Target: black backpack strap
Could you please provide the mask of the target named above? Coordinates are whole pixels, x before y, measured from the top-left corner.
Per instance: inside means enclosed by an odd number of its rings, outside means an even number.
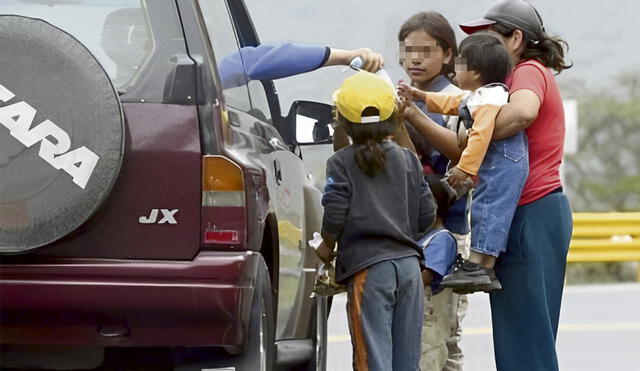
[[[465,129],[470,129],[473,124],[473,119],[467,105],[469,95],[462,100],[458,110],[458,114],[459,118],[457,127],[455,132],[458,132],[460,128],[460,124],[464,125]]]

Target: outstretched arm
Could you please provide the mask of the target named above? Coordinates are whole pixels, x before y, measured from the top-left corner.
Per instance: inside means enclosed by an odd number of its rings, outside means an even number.
[[[448,115],[457,116],[459,107],[465,95],[463,94],[452,94],[438,93],[426,92],[425,97],[426,95],[425,102],[430,112],[443,114]]]
[[[262,44],[255,47],[243,47],[237,52],[223,57],[218,63],[218,70],[222,83],[223,89],[239,86],[253,80],[274,80],[309,72],[325,66],[338,65],[348,65],[353,58],[360,56],[364,63],[363,69],[374,72],[380,69],[384,62],[382,55],[366,48],[350,50],[336,49],[321,45],[313,45],[293,43],[282,43],[280,44]]]
[[[458,108],[465,95],[464,93],[458,94],[451,94],[430,92],[426,92],[402,82],[402,80],[397,87],[399,95],[408,100],[424,101],[430,112],[458,116]]]
[[[359,57],[363,60],[363,69],[370,72],[376,72],[384,66],[384,59],[382,55],[367,48],[364,48],[349,50],[330,48],[330,53],[326,61],[322,65],[321,67],[336,65],[348,65],[354,58]]]
[[[441,126],[433,121],[427,116],[416,106],[414,102],[405,99],[401,106],[404,117],[420,134],[424,136],[433,147],[452,161],[452,163],[457,163],[462,152],[458,145],[457,134],[453,131]]]

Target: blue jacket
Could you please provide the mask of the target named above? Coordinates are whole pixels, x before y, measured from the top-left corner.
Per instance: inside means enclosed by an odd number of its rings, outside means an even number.
[[[253,80],[274,80],[312,71],[322,66],[330,56],[330,48],[326,46],[289,43],[281,44],[262,44],[256,47],[243,47],[237,52],[226,56],[217,64],[223,90],[243,85]]]

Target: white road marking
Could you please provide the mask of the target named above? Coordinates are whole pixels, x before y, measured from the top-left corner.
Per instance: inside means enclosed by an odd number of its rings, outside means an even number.
[[[601,323],[579,324],[561,324],[559,328],[559,332],[598,332],[629,331],[635,331],[640,330],[640,322],[623,322],[621,323]],[[463,329],[463,336],[468,335],[488,335],[492,334],[492,327],[468,327]],[[347,333],[340,335],[332,335],[327,338],[330,343],[351,342],[350,337]]]

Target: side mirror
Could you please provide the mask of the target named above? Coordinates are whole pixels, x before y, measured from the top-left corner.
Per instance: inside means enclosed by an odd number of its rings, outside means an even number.
[[[332,113],[332,106],[320,103],[307,101],[295,101],[292,105],[289,113],[287,117],[288,131],[296,144],[301,145],[324,144],[332,143],[334,117]]]

